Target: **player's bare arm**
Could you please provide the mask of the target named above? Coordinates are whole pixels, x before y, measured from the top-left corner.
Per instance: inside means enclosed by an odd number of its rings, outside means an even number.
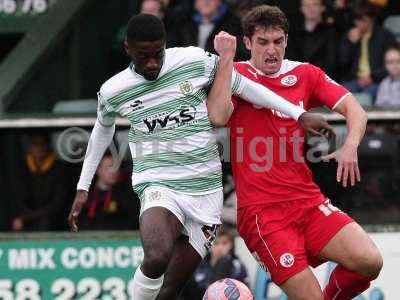
[[[347,187],[348,183],[353,187],[357,181],[361,181],[361,177],[358,165],[358,159],[357,150],[365,132],[367,121],[367,114],[355,98],[349,93],[338,106],[333,110],[345,116],[348,133],[347,137],[343,146],[334,152],[322,158],[325,160],[335,159],[338,163],[337,174],[337,181],[342,183],[343,187]]]
[[[233,66],[233,61],[236,49],[236,38],[228,33],[222,31],[214,38],[214,46],[220,58],[218,68],[214,82],[208,98],[207,105],[210,121],[217,126],[224,126],[228,121],[233,111],[233,105],[231,101],[231,90]],[[275,108],[283,112],[287,112],[301,124],[303,128],[314,135],[321,135],[321,131],[328,135],[333,134],[333,130],[322,116],[315,114],[306,112],[302,109],[294,105],[262,86],[251,81],[243,77],[244,85],[243,91],[240,96],[252,103],[266,107]],[[265,99],[267,97],[272,100]]]
[[[222,31],[217,34],[214,40],[214,47],[219,55],[219,64],[215,79],[207,101],[207,106],[210,122],[217,126],[223,126],[228,122],[229,118],[233,111],[233,106],[231,100],[232,93],[231,90],[232,75],[233,69],[233,61],[236,50],[236,37],[233,36],[225,32]]]

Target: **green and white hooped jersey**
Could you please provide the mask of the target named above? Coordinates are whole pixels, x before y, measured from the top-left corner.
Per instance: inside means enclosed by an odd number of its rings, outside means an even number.
[[[218,57],[196,47],[172,48],[166,50],[165,60],[158,79],[151,81],[147,81],[130,67],[111,78],[100,88],[99,96],[98,120],[103,125],[108,126],[112,125],[117,114],[130,120],[131,126],[128,138],[133,161],[132,185],[140,197],[144,189],[150,185],[161,185],[176,191],[188,194],[205,194],[213,192],[222,187],[221,166],[212,125],[209,120],[206,106],[207,94],[214,78],[218,63]],[[237,93],[241,88],[241,76],[235,76],[232,85],[233,93]]]

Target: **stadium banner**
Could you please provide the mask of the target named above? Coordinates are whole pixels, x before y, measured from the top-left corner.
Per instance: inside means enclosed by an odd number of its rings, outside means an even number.
[[[396,300],[400,299],[400,288],[399,284],[400,272],[400,232],[383,232],[381,233],[369,233],[370,236],[380,250],[382,254],[384,262],[383,268],[379,277],[372,283],[371,287],[360,296],[355,299],[358,300]],[[256,300],[286,300],[287,298],[277,285],[271,282],[269,276],[257,264],[247,249],[242,239],[237,238],[235,243],[236,245],[236,252],[247,267],[252,285]],[[336,265],[332,263],[327,263],[313,270],[321,286],[325,287],[331,272]]]
[[[75,299],[92,300],[96,299],[109,300],[117,300],[132,299],[132,280],[134,272],[143,260],[143,251],[139,239],[102,240],[92,239],[83,240],[47,239],[43,240],[32,240],[24,241],[18,240],[0,241],[0,300],[24,299],[29,300],[49,299],[62,300]]]
[[[44,13],[58,0],[0,0],[0,17],[22,17],[28,15],[36,15]]]

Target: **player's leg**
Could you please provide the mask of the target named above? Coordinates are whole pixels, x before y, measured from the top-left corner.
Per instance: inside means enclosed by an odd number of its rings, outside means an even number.
[[[324,298],[318,281],[310,269],[308,267],[302,271],[294,275],[284,282],[280,287],[286,294],[289,300],[323,300]]]
[[[250,207],[238,210],[238,230],[250,251],[263,268],[270,272],[272,281],[281,287],[288,296],[290,300],[323,300],[323,294],[317,280],[309,268],[304,245],[304,239],[301,227],[294,221],[284,225],[275,228],[274,224],[267,221],[275,217],[275,213],[269,209],[261,209]],[[281,211],[286,207],[277,207],[276,212]]]
[[[170,211],[163,207],[151,207],[142,213],[140,220],[140,231],[144,254],[144,259],[142,265],[137,268],[134,277],[134,281],[133,298],[137,300],[154,300],[158,294],[161,288],[166,270],[172,255],[174,246],[182,230],[182,225],[179,219]]]
[[[382,266],[382,258],[377,248],[362,228],[357,224],[348,216],[333,206],[328,201],[309,212],[309,220],[306,230],[306,246],[309,252],[310,256],[315,257],[322,261],[333,261],[338,263],[338,267],[333,271],[328,284],[324,291],[325,299],[351,299],[359,294],[369,287],[371,280],[375,279],[378,275]]]
[[[157,300],[168,300],[177,299],[179,295],[186,283],[190,278],[200,263],[202,258],[194,248],[190,245],[189,240],[187,236],[181,235],[177,241],[174,248],[174,252],[167,269],[164,280],[163,285],[157,298]]]
[[[360,294],[370,286],[370,282],[378,277],[383,264],[383,260],[379,251],[371,239],[361,227],[357,223],[353,222],[342,228],[322,250],[319,256],[321,259],[334,261],[339,264],[332,273],[328,284],[324,291],[327,299],[333,299],[336,294],[336,300],[346,299],[350,299]]]
[[[219,225],[215,224],[206,225],[197,222],[192,219],[187,219],[185,223],[183,232],[189,238],[180,238],[174,249],[174,254],[170,261],[162,288],[159,296],[156,300],[161,300],[176,299],[185,285],[192,275],[201,261],[207,254],[212,244],[216,238]]]

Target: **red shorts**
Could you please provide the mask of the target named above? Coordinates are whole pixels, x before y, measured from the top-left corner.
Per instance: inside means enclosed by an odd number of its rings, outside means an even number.
[[[323,204],[305,207],[304,201],[299,202],[295,201],[285,202],[264,206],[259,205],[246,207],[238,209],[238,231],[250,251],[264,269],[270,273],[272,279],[276,284],[280,285],[293,276],[310,266],[315,267],[324,262],[317,259],[319,253],[335,235],[346,225],[355,221],[331,204],[328,199]]]

